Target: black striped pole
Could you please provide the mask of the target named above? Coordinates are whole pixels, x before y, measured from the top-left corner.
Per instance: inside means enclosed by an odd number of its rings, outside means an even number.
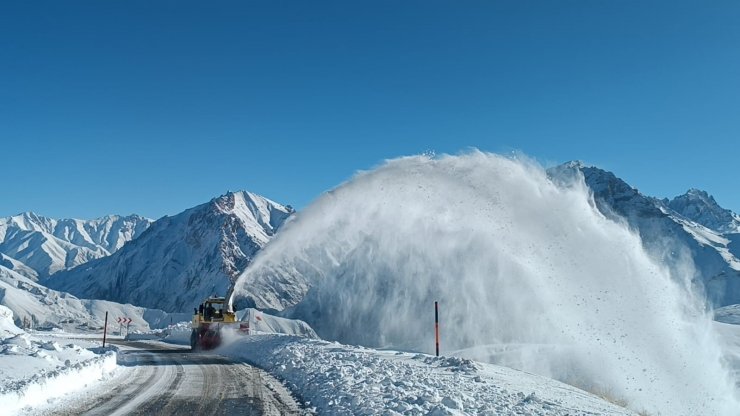
[[[103,347],[105,347],[107,331],[107,323],[108,317],[108,313],[106,310],[105,317],[104,327],[103,342]]]
[[[438,303],[439,302],[435,301],[435,338],[436,352],[436,356],[439,356],[439,345],[440,341],[439,330],[439,324],[438,307]]]

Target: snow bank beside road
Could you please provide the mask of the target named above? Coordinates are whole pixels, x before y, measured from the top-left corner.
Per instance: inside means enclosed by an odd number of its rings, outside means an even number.
[[[92,382],[104,379],[110,376],[116,367],[116,354],[109,351],[103,355],[66,366],[62,366],[55,370],[50,370],[35,374],[31,378],[24,380],[17,380],[3,386],[0,391],[0,414],[14,414],[25,408],[36,406],[44,403],[49,400],[86,387]]]
[[[16,414],[23,409],[41,404],[48,400],[85,387],[91,382],[107,377],[116,367],[116,353],[110,349],[105,351],[100,350],[94,351],[72,344],[61,345],[55,341],[46,341],[32,336],[14,326],[12,312],[7,308],[0,305],[0,415]]]
[[[248,323],[251,334],[277,334],[294,335],[311,338],[318,338],[313,329],[306,323],[302,321],[283,318],[271,315],[252,308],[248,308],[237,311],[236,315],[239,322]],[[190,345],[191,326],[190,322],[179,322],[160,331],[151,331],[132,334],[126,337],[127,340],[144,339],[155,339],[160,338],[165,342],[183,345]]]
[[[435,357],[427,355],[389,351],[379,351],[293,336],[267,335],[254,335],[246,338],[230,339],[215,352],[257,365],[281,379],[311,408],[322,414],[370,415],[381,414],[482,415],[515,415],[520,414],[561,416],[579,414],[622,415],[635,414],[578,389],[550,379],[506,368],[453,357]]]
[[[319,337],[311,327],[303,321],[294,319],[290,319],[274,316],[263,312],[253,308],[247,308],[237,312],[237,320],[248,323],[250,328],[250,333],[286,334],[318,339]]]

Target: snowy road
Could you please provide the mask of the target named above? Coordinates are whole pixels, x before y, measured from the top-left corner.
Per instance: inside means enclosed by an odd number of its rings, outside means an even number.
[[[43,414],[68,415],[171,415],[179,414],[212,415],[234,414],[247,415],[271,415],[300,414],[300,407],[280,383],[263,371],[243,363],[235,363],[223,357],[206,353],[192,353],[188,350],[148,343],[121,342],[123,349],[119,352],[118,363],[122,370],[112,379],[75,398],[52,408],[45,408]]]

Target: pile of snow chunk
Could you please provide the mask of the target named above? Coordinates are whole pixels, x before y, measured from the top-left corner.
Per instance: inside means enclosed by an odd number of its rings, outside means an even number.
[[[174,325],[169,326],[164,332],[164,337],[162,340],[169,343],[183,345],[190,345],[191,327],[190,322],[181,322]]]
[[[61,345],[55,341],[37,339],[14,325],[12,312],[7,307],[0,305],[0,410],[13,414],[24,408],[39,405],[52,398],[83,388],[92,382],[109,377],[116,367],[116,352],[109,349],[98,351],[89,350],[73,344]]]
[[[321,414],[357,415],[398,414],[461,415],[544,415],[561,416],[579,414],[620,415],[635,415],[628,410],[605,401],[589,393],[547,378],[497,366],[454,357],[435,357],[427,355],[392,351],[381,351],[292,336],[266,335],[233,338],[215,352],[245,361],[264,369],[285,382],[307,407]]]

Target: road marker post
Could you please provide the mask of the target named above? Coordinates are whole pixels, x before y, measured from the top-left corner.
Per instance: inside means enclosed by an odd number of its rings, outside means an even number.
[[[104,327],[103,344],[103,348],[105,348],[107,329],[108,313],[106,310],[105,317]]]
[[[439,354],[440,346],[439,324],[438,303],[437,301],[434,302],[435,308],[435,337],[436,355],[438,358]]]

